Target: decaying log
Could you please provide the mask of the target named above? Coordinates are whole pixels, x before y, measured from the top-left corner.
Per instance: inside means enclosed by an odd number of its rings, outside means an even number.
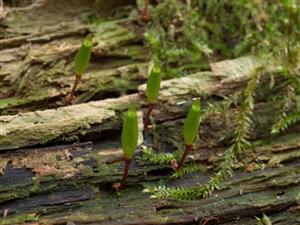
[[[212,114],[201,123],[200,136],[194,146],[194,150],[186,161],[201,166],[201,172],[195,172],[176,179],[172,175],[171,165],[157,165],[143,160],[142,145],[147,144],[157,152],[174,152],[182,149],[182,138],[181,131],[184,117],[193,97],[200,97],[204,110],[209,104],[222,104],[225,98],[237,93],[251,77],[253,73],[260,73],[261,86],[268,84],[269,74],[277,73],[276,68],[260,59],[250,56],[211,64],[212,71],[195,73],[185,77],[162,81],[159,102],[153,113],[153,126],[144,138],[140,132],[139,147],[134,158],[125,190],[118,194],[112,191],[111,184],[120,180],[122,173],[120,134],[123,113],[131,102],[136,102],[139,109],[139,124],[142,125],[142,114],[147,108],[145,93],[146,63],[149,57],[148,50],[142,42],[142,26],[137,22],[138,12],[125,19],[108,19],[115,5],[136,4],[132,0],[112,1],[104,6],[102,1],[64,0],[36,0],[12,7],[5,7],[0,22],[0,216],[0,224],[154,224],[166,225],[199,224],[256,224],[255,216],[260,217],[265,213],[277,225],[300,224],[300,132],[297,124],[282,134],[270,139],[270,128],[276,118],[273,111],[280,106],[266,101],[264,97],[277,91],[276,87],[272,88],[258,88],[255,105],[255,126],[250,137],[255,145],[239,156],[234,165],[236,169],[231,177],[222,184],[222,190],[215,191],[210,198],[188,201],[168,199],[153,199],[142,191],[145,187],[160,185],[171,187],[197,186],[206,183],[213,174],[230,142],[235,126],[233,121],[239,108],[234,106],[229,109],[227,117],[217,112]],[[83,38],[91,31],[94,35],[94,45],[91,65],[78,88],[75,105],[64,107],[63,100],[74,80],[73,67],[73,58]],[[105,21],[89,24],[88,18],[105,14]],[[259,71],[263,65],[265,71]]]
[[[119,145],[119,134],[122,113],[131,101],[137,101],[141,107],[145,107],[144,94],[144,86],[140,86],[140,93],[118,98],[86,103],[42,111],[38,111],[0,117],[5,126],[6,135],[1,136],[2,158],[0,169],[3,174],[0,179],[1,189],[0,198],[2,211],[9,209],[10,217],[2,223],[33,221],[39,214],[39,222],[46,224],[62,224],[72,220],[76,223],[131,224],[191,224],[200,223],[211,218],[224,223],[231,223],[240,219],[251,225],[254,216],[261,216],[262,212],[279,221],[290,220],[293,225],[299,218],[299,211],[297,207],[297,196],[299,192],[299,131],[295,129],[285,136],[279,137],[269,144],[253,149],[247,153],[246,161],[236,167],[241,168],[251,166],[255,172],[251,173],[239,171],[224,184],[222,191],[216,192],[210,199],[190,201],[160,200],[149,199],[148,195],[140,193],[144,186],[157,184],[160,179],[164,179],[164,185],[180,187],[205,183],[212,174],[211,170],[201,173],[190,175],[177,180],[168,179],[172,168],[168,165],[162,166],[145,163],[137,156],[128,180],[129,186],[119,199],[115,197],[109,186],[122,177],[120,163],[110,163],[123,155]],[[228,83],[223,81],[230,78],[217,76],[209,71],[163,82],[160,97],[160,104],[155,111],[154,117],[159,127],[152,132],[159,143],[159,148],[175,150],[180,147],[181,134],[177,131],[182,127],[182,118],[190,101],[191,97],[204,96],[209,100],[211,95],[218,96],[229,96],[241,87],[241,81]],[[192,160],[208,168],[213,168],[221,158],[226,146],[222,143],[218,145],[209,143],[208,139],[215,140],[224,134],[224,128],[219,116],[215,115],[203,128],[201,140],[195,147]],[[27,149],[12,151],[10,149],[54,142],[65,142],[74,136],[82,140],[96,134],[99,141],[93,148],[91,143],[62,146]],[[269,116],[270,112],[263,102],[256,106]],[[262,117],[258,116],[265,124],[270,125]],[[263,164],[270,168],[261,170]],[[250,73],[244,73],[246,80]],[[18,138],[14,139],[18,135],[22,135],[22,139]],[[216,130],[223,132],[218,136]],[[209,137],[213,132],[215,137]],[[149,209],[145,215],[145,209]],[[290,219],[291,214],[294,219]]]
[[[31,221],[39,214],[39,221],[43,224],[61,224],[72,221],[79,224],[84,223],[113,224],[193,224],[198,223],[212,216],[219,220],[220,224],[237,221],[253,221],[253,215],[261,216],[263,212],[282,221],[289,220],[295,223],[299,220],[299,211],[297,207],[297,197],[299,193],[300,171],[299,157],[292,157],[299,152],[299,134],[284,137],[257,150],[259,158],[253,160],[261,164],[272,161],[276,156],[285,154],[287,159],[283,166],[278,166],[249,173],[242,171],[235,172],[234,176],[225,183],[222,191],[215,192],[211,198],[191,201],[163,200],[150,199],[148,195],[141,192],[143,186],[154,185],[159,179],[165,178],[164,184],[170,186],[191,186],[205,182],[211,173],[195,173],[176,180],[168,179],[171,171],[170,166],[161,166],[145,164],[137,158],[135,164],[131,169],[127,189],[118,197],[110,189],[110,185],[115,181],[121,178],[121,170],[119,163],[111,164],[113,157],[118,157],[121,151],[117,142],[110,140],[92,148],[92,143],[87,143],[57,147],[19,150],[2,154],[3,158],[11,162],[2,173],[4,173],[0,180],[1,188],[1,210],[9,209],[9,216],[7,220],[2,220],[3,223]],[[202,157],[202,161],[211,161],[211,156],[207,155]],[[283,215],[277,213],[287,210]]]
[[[92,62],[78,87],[76,103],[85,102],[92,99],[100,99],[117,96],[136,90],[138,85],[145,81],[145,66],[144,62],[148,57],[148,49],[141,44],[141,35],[133,29],[127,27],[128,20],[122,19],[103,22],[98,25],[88,24],[86,20],[91,11],[94,1],[42,1],[37,1],[31,6],[23,8],[12,8],[0,22],[2,31],[0,37],[0,85],[0,115],[9,114],[14,114],[19,111],[29,111],[37,109],[55,108],[64,104],[63,98],[68,94],[75,78],[74,71],[74,55],[80,46],[83,39],[88,33],[93,33],[94,37],[93,43]],[[121,5],[131,1],[115,1]],[[104,8],[99,7],[101,12],[106,12]]]
[[[137,102],[141,107],[144,103],[143,97],[146,86],[140,86],[140,95],[135,94],[113,99],[108,99],[101,101],[92,102],[42,111],[37,111],[9,116],[1,116],[0,119],[3,125],[3,134],[0,138],[0,150],[10,149],[48,143],[47,142],[73,138],[80,136],[88,135],[95,132],[100,133],[106,130],[118,130],[120,126],[121,116],[121,112],[132,102]],[[164,121],[183,116],[186,111],[186,107],[190,102],[192,97],[203,97],[208,98],[211,96],[228,96],[234,93],[237,89],[241,87],[240,80],[236,83],[232,82],[223,82],[230,79],[230,75],[222,77],[222,79],[211,72],[202,72],[182,78],[177,78],[165,81],[162,84],[159,99],[159,105],[156,110],[159,120]],[[251,67],[250,70],[242,73],[243,79],[247,81],[249,74],[253,73]]]

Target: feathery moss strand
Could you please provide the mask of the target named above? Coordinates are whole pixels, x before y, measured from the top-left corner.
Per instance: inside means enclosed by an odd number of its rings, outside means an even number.
[[[176,179],[185,175],[188,174],[196,172],[204,172],[206,170],[204,166],[198,164],[192,163],[185,165],[178,171],[175,171],[171,176],[171,178],[175,178]]]
[[[171,160],[180,158],[181,153],[182,152],[178,151],[171,153],[158,153],[154,152],[152,148],[149,148],[145,146],[143,148],[143,155],[140,159],[141,161],[148,162],[153,164],[162,165],[167,165],[169,164]]]

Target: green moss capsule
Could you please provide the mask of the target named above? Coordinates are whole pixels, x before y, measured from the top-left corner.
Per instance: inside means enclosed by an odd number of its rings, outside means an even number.
[[[149,103],[156,103],[157,101],[158,96],[160,87],[161,79],[161,69],[159,65],[160,64],[154,63],[156,64],[151,63],[149,67],[149,76],[147,82],[146,93]]]
[[[122,135],[121,139],[124,156],[128,158],[132,158],[137,147],[138,139],[138,123],[136,110],[134,105],[131,105],[129,109],[125,114],[124,122],[123,124]]]
[[[91,54],[92,44],[92,36],[90,33],[84,40],[80,48],[75,57],[75,69],[76,75],[81,76],[85,71],[89,63]]]
[[[184,125],[183,133],[186,146],[187,145],[191,145],[196,137],[197,137],[199,127],[201,112],[200,100],[198,99],[194,99],[190,110],[185,120]]]

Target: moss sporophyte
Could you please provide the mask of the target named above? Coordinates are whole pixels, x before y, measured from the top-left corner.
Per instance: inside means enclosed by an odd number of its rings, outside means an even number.
[[[92,36],[90,33],[84,40],[82,44],[75,57],[75,81],[69,95],[67,95],[66,99],[69,104],[72,103],[73,100],[75,96],[75,92],[78,85],[81,79],[81,77],[84,73],[89,65],[92,47]]]
[[[193,102],[191,107],[185,120],[183,130],[183,134],[185,145],[185,150],[178,164],[177,164],[176,160],[172,160],[172,164],[175,170],[178,171],[182,166],[186,157],[191,150],[192,150],[193,144],[194,141],[198,134],[199,127],[201,114],[201,109],[200,100],[198,99],[193,99]]]
[[[144,22],[146,22],[150,21],[150,17],[148,8],[149,4],[149,0],[144,0],[144,6],[143,10],[140,15],[140,19]]]
[[[136,108],[134,104],[131,104],[131,105],[128,110],[125,114],[122,131],[121,138],[121,142],[123,151],[123,155],[124,167],[123,177],[120,183],[114,183],[112,187],[118,191],[123,189],[125,184],[132,158],[137,147],[138,139],[138,121],[137,117]]]
[[[146,94],[149,105],[148,110],[144,118],[144,131],[147,131],[150,119],[151,114],[158,100],[159,90],[160,90],[161,76],[161,69],[159,64],[151,62],[149,65],[148,70],[148,77],[146,90]]]

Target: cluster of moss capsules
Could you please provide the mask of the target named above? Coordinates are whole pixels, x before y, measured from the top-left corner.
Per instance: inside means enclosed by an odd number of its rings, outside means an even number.
[[[121,140],[123,152],[124,169],[122,181],[113,184],[113,188],[118,191],[122,190],[124,188],[130,165],[136,149],[138,142],[138,122],[135,104],[131,104],[128,110],[125,114],[122,131]],[[183,135],[185,143],[186,148],[181,157],[181,158],[178,164],[175,159],[171,162],[174,169],[177,171],[181,169],[184,163],[184,161],[187,155],[192,149],[193,143],[198,134],[199,127],[201,114],[200,99],[193,99],[192,105],[185,120],[183,130]],[[148,110],[144,118],[144,132],[147,132],[150,121],[150,117],[153,110],[158,101],[161,79],[161,71],[160,64],[151,62],[148,69],[148,77],[146,89],[146,94],[148,102]]]
[[[138,144],[138,120],[135,103],[132,103],[129,108],[124,117],[121,139],[123,153],[124,169],[122,181],[113,184],[113,188],[119,191],[123,189],[128,175],[131,162]],[[191,151],[193,143],[198,133],[201,112],[200,101],[199,99],[194,99],[190,110],[184,123],[183,134],[186,148],[178,164],[175,159],[171,162],[173,167],[176,171],[180,170],[188,153]],[[161,67],[159,62],[155,61],[156,62],[150,62],[148,68],[148,77],[146,89],[146,95],[148,103],[148,109],[143,121],[144,121],[144,133],[148,131],[148,127],[150,124],[150,118],[153,110],[157,104],[161,81]],[[81,77],[85,72],[89,64],[92,50],[92,36],[90,33],[84,40],[75,57],[75,81],[70,93],[67,95],[66,100],[68,104],[72,104],[75,96],[76,89],[81,79]]]

